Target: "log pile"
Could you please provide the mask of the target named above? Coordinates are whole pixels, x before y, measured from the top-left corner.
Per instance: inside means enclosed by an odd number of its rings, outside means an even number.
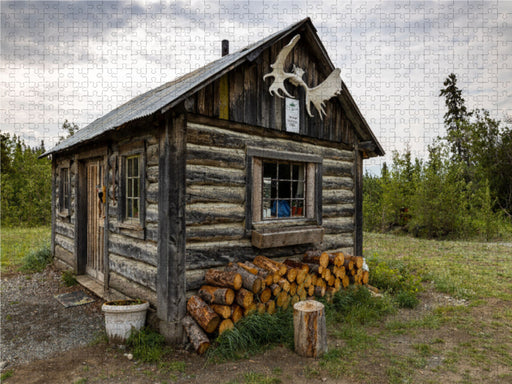
[[[205,353],[209,345],[209,335],[219,335],[231,328],[244,317],[254,312],[274,314],[279,308],[284,309],[298,302],[314,297],[323,297],[327,294],[331,295],[350,284],[367,284],[369,275],[363,268],[363,257],[346,255],[341,252],[331,253],[316,251],[307,251],[301,262],[290,258],[280,262],[261,256],[256,256],[252,262],[229,263],[224,270],[209,269],[205,274],[204,283],[196,294],[187,301],[187,315],[183,325],[191,343],[199,354]]]

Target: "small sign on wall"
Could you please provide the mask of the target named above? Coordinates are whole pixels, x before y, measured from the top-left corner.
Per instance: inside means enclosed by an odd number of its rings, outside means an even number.
[[[300,133],[300,108],[299,101],[295,99],[289,98],[285,98],[285,119],[286,131],[289,132]]]

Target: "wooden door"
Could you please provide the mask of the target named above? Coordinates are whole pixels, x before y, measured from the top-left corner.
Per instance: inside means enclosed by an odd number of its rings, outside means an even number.
[[[86,241],[87,247],[87,254],[86,273],[101,282],[104,280],[104,213],[104,205],[99,195],[102,191],[103,181],[103,167],[100,160],[94,160],[86,162],[87,187],[87,237]]]

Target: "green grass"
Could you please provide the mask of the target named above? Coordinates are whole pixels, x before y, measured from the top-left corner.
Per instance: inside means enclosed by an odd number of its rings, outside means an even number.
[[[433,281],[436,290],[450,295],[458,299],[472,299],[493,297],[508,300],[512,300],[512,247],[497,243],[489,243],[465,241],[442,241],[418,239],[404,236],[396,236],[372,233],[365,233],[365,240],[364,253],[366,257],[388,261],[395,264],[404,264],[408,266],[409,270],[421,277],[425,281]]]
[[[0,374],[0,383],[9,378],[13,376],[14,372],[12,369],[10,369],[5,371]]]
[[[32,251],[38,250],[49,243],[51,228],[44,226],[46,227],[24,228],[12,228],[2,227],[0,243],[1,247],[1,272],[4,273],[17,271],[24,264],[24,258]]]

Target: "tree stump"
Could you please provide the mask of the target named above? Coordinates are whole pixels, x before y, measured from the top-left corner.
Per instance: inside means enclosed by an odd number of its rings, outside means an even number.
[[[319,357],[327,351],[327,339],[325,313],[324,306],[322,303],[313,300],[299,301],[294,306],[294,332],[295,350],[300,356],[309,357]]]

